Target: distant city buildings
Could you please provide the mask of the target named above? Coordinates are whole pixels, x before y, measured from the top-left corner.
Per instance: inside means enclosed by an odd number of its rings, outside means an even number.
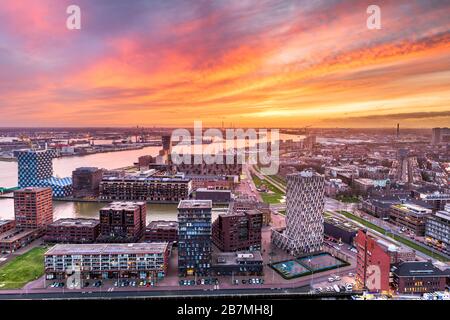
[[[103,170],[96,167],[80,167],[72,172],[73,190],[73,196],[76,198],[93,197],[99,197],[99,191],[100,183],[103,177]]]
[[[272,240],[275,245],[285,250],[293,255],[297,255],[316,252],[322,250],[324,231],[323,219],[324,199],[324,177],[311,171],[303,171],[298,173],[287,175],[287,182],[286,207],[286,227],[283,231],[273,230],[272,235]]]
[[[111,177],[103,179],[100,184],[100,198],[104,200],[123,200],[127,201],[132,200],[136,200],[152,202],[173,203],[177,203],[181,200],[189,199],[192,191],[192,185],[191,180],[187,179],[182,176],[150,176],[146,177],[132,176],[126,176],[122,178]]]
[[[433,128],[432,131],[432,138],[431,142],[434,146],[435,145],[443,143],[450,143],[450,128],[445,127],[443,128]]]
[[[212,239],[214,244],[222,251],[243,251],[248,250],[253,251],[261,249],[261,239],[262,215],[260,211],[254,210],[253,211],[239,212],[232,212],[225,214],[220,214],[214,222],[212,226]]]
[[[180,276],[198,275],[203,276],[208,275],[211,267],[211,218],[212,202],[209,200],[181,200],[178,206],[178,222],[179,226],[178,245],[178,272]]]
[[[138,242],[143,237],[146,224],[146,202],[113,202],[100,210],[100,235],[97,240],[99,242],[114,242],[118,243],[123,242]]]

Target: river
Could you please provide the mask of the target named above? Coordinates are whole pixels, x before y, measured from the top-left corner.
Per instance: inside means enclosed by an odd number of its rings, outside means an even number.
[[[100,153],[83,156],[63,157],[54,159],[53,164],[54,176],[64,177],[71,176],[73,170],[79,167],[88,166],[110,169],[120,168],[133,165],[141,155],[149,155],[156,156],[161,147],[155,146],[141,149],[106,153]],[[75,217],[92,218],[98,218],[98,212],[101,207],[106,205],[106,203],[89,202],[76,202],[54,201],[54,219]],[[149,204],[147,208],[147,223],[156,220],[176,220],[177,216],[176,204]],[[0,187],[13,187],[17,186],[17,162],[12,162],[0,161]],[[4,199],[0,199],[0,219],[10,219],[14,218],[14,206],[13,199]],[[290,139],[297,140],[303,136],[280,134],[281,139]],[[213,220],[217,216],[218,211],[213,210]],[[248,145],[255,143],[254,141]]]

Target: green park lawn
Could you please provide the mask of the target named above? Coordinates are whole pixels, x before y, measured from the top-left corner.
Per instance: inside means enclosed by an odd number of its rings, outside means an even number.
[[[14,258],[10,261],[0,267],[0,289],[15,289],[22,288],[27,283],[40,277],[44,274],[44,254],[47,250],[47,248],[41,247],[36,247],[20,256]]]
[[[262,198],[265,203],[273,204],[280,203],[283,198],[284,194],[281,190],[265,179],[261,179],[257,176],[253,174],[252,173],[252,178],[254,183],[257,188],[259,188],[264,184],[270,192],[260,192],[260,194]]]

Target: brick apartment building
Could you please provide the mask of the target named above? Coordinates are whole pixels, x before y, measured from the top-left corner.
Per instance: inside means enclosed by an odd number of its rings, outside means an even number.
[[[15,220],[0,220],[0,234],[8,231],[12,229],[14,229],[15,225]]]
[[[29,187],[14,192],[14,204],[16,228],[21,229],[31,229],[42,228],[53,222],[52,188]]]
[[[357,262],[356,282],[359,288],[366,288],[371,292],[380,292],[389,290],[390,256],[377,242],[375,238],[367,234],[367,230],[360,230],[356,236]]]
[[[409,261],[407,262],[402,262],[393,266],[392,270],[394,282],[393,283],[397,292],[401,294],[417,294],[430,293],[438,291],[444,291],[446,287],[446,283],[450,276],[450,269],[442,270],[433,265],[430,261]]]
[[[222,251],[239,251],[250,250],[252,251],[261,249],[261,239],[262,217],[261,212],[254,210],[251,211],[220,214],[214,222],[212,226],[212,239],[214,244]]]
[[[176,243],[178,240],[178,222],[174,221],[169,221],[160,220],[156,221],[152,221],[146,228],[144,242],[167,242]]]
[[[100,224],[99,220],[95,219],[71,218],[62,218],[48,225],[44,239],[44,241],[51,243],[91,243],[95,242],[100,232]]]
[[[137,242],[143,237],[146,223],[146,202],[114,202],[100,210],[100,235],[97,240],[99,242]]]

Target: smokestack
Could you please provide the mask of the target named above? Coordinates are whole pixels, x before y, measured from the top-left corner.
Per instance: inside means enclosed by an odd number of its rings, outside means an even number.
[[[397,138],[399,138],[400,131],[400,127],[398,122],[397,124]]]

